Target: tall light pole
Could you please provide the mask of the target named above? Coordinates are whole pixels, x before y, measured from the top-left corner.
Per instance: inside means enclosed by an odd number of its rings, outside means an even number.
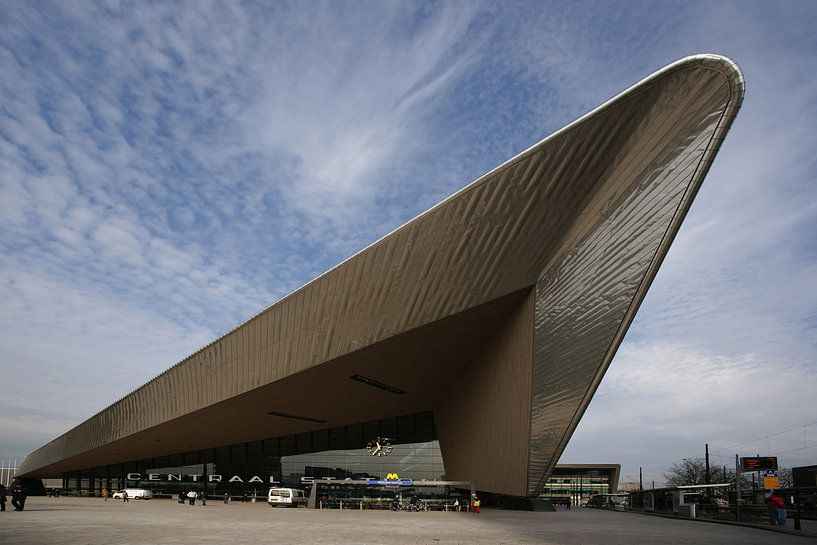
[[[709,455],[708,442],[705,445],[705,484],[710,484],[710,466]]]

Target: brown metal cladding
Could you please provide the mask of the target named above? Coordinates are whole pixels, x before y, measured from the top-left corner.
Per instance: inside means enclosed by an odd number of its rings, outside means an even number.
[[[639,125],[651,138],[648,145],[640,145],[640,153],[630,155],[610,172],[610,183],[598,202],[587,207],[586,214],[592,218],[594,210],[600,210],[598,220],[592,219],[585,225],[577,222],[564,247],[569,253],[546,269],[536,288],[535,332],[533,369],[530,452],[527,494],[534,495],[540,492],[589,402],[622,339],[706,172],[722,136],[736,113],[744,93],[742,77],[736,67],[726,71],[719,59],[706,59],[702,64],[711,70],[691,81],[678,69],[663,79],[665,83],[675,80],[690,87],[693,92],[656,103],[655,107],[666,111],[664,116],[643,119]],[[618,196],[613,193],[616,188],[623,190]]]
[[[363,368],[419,386],[445,376],[430,391],[443,396],[468,357],[485,358],[449,336],[427,333],[438,349],[415,354],[417,359],[389,355],[388,349],[410,350],[398,340],[459,316],[471,316],[484,336],[503,329],[498,311],[474,311],[493,301],[535,288],[532,340],[524,347],[533,354],[530,404],[531,423],[509,449],[526,451],[531,465],[524,478],[513,477],[511,488],[521,495],[538,489],[567,441],[617,347],[740,103],[743,80],[735,64],[719,56],[694,56],[670,65],[489,173],[451,197],[283,299],[72,430],[29,455],[20,470],[21,476],[64,471],[95,460],[105,464],[131,456],[130,447],[145,456],[172,453],[173,441],[205,447],[282,435],[307,424],[270,423],[248,401],[285,383],[303,390],[279,397],[298,405],[276,409],[297,414],[316,391],[340,408],[325,415],[330,426],[420,410],[429,410],[435,403],[426,395],[407,394],[418,406],[386,397],[382,403],[362,404],[372,412],[365,414],[346,405],[358,386],[343,380],[327,383],[330,370]],[[204,416],[217,417],[216,407],[230,407],[233,423],[217,418],[226,429],[204,426]],[[166,439],[150,449],[136,443],[154,433]],[[443,361],[433,355],[453,346],[460,348]],[[425,369],[420,383],[411,370]]]
[[[527,438],[529,431],[534,299],[531,290],[497,331],[489,338],[476,357],[464,367],[450,388],[439,399],[433,410],[434,417],[445,465],[447,480],[474,480],[477,490],[516,495],[527,486]]]

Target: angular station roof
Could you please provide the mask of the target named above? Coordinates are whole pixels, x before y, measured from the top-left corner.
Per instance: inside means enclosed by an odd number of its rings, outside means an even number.
[[[479,489],[519,495],[536,494],[542,487],[587,406],[624,335],[742,102],[745,82],[737,65],[722,56],[696,55],[672,63],[463,188],[455,194],[281,300],[81,424],[27,456],[17,476],[53,476],[67,471],[433,410],[449,478],[475,480]],[[373,387],[366,379],[391,386],[393,390]],[[472,448],[482,452],[475,462]]]

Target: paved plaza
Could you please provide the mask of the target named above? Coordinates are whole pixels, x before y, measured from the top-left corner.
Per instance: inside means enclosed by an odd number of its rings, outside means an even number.
[[[776,545],[817,543],[816,539],[781,534],[749,528],[661,518],[628,513],[581,509],[544,513],[485,510],[479,515],[468,513],[337,510],[271,509],[263,503],[249,504],[212,502],[206,507],[189,508],[171,500],[132,501],[126,504],[119,501],[90,498],[53,498],[31,497],[24,512],[7,511],[0,514],[0,543],[9,545],[96,544],[137,545],[152,544],[187,545],[247,543],[264,544],[389,544],[470,545],[493,544],[659,545],[663,544]]]

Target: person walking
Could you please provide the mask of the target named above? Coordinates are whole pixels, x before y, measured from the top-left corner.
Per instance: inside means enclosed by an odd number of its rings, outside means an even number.
[[[6,509],[6,500],[7,502],[6,493],[6,487],[1,482],[0,485],[0,512],[4,512]]]
[[[101,491],[101,496],[107,503],[108,497],[108,492],[107,488],[103,488]]]
[[[24,511],[25,503],[27,496],[26,492],[20,484],[16,484],[12,492],[12,499],[11,504],[15,507],[15,511]]]
[[[125,502],[129,502],[129,497],[127,491],[128,490],[123,490],[122,493],[123,504]]]
[[[765,501],[767,505],[776,515],[776,521],[778,526],[785,526],[787,516],[787,512],[784,499],[780,496],[776,494],[773,489],[770,494],[766,497]]]
[[[473,512],[476,514],[480,514],[481,502],[480,500],[475,494],[472,500],[472,504]]]
[[[207,495],[206,490],[200,494],[200,498],[202,507],[206,506],[207,500]]]
[[[460,512],[460,503],[458,498],[456,498],[454,504],[454,505],[456,512]]]
[[[187,494],[188,501],[190,509],[191,508],[195,507],[195,502],[197,497],[197,493],[193,490],[190,490]]]
[[[230,495],[229,491],[228,491],[224,493],[224,497],[223,501],[226,506],[230,501]]]

